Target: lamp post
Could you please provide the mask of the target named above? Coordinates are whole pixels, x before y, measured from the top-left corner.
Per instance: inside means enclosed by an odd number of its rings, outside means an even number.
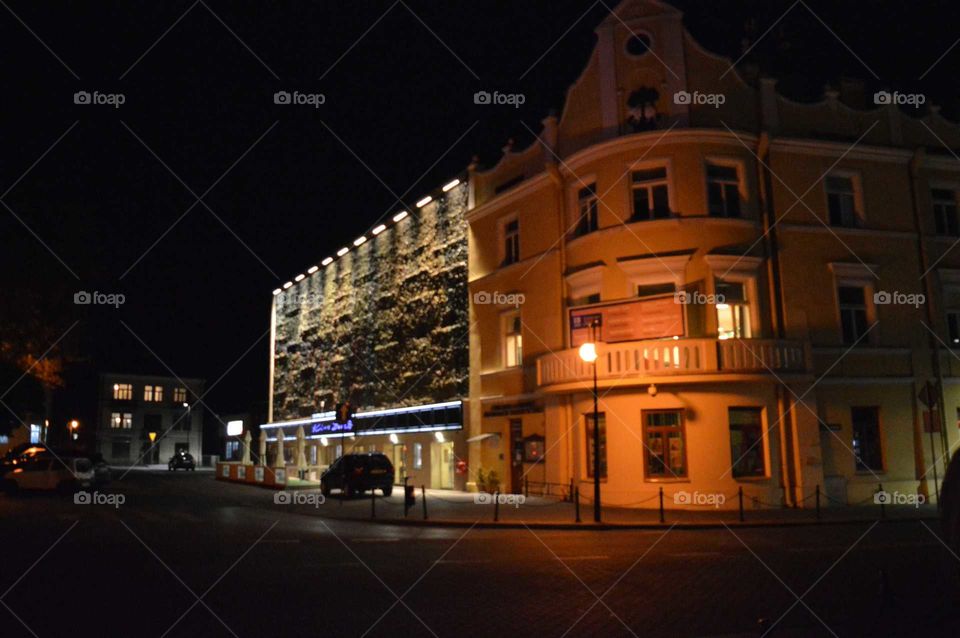
[[[592,341],[581,345],[578,353],[584,362],[593,363],[593,423],[594,427],[593,446],[594,504],[594,522],[601,523],[601,498],[600,473],[601,469],[600,452],[600,436],[598,404],[597,364],[596,330],[599,323],[595,320],[591,325]]]

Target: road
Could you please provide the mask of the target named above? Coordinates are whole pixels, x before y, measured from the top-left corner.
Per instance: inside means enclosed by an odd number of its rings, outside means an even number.
[[[5,549],[0,576],[0,636],[241,636],[693,636],[876,636],[957,635],[960,624],[960,563],[923,522],[887,522],[762,529],[578,531],[413,528],[336,520],[302,514],[274,501],[271,491],[216,482],[210,474],[167,473],[133,473],[104,489],[103,494],[123,494],[124,503],[77,504],[64,496],[0,496],[0,542]]]

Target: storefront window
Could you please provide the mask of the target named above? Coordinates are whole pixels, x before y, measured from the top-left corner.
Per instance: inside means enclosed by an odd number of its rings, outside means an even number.
[[[413,469],[422,469],[423,462],[422,461],[422,443],[413,443]]]
[[[586,438],[587,478],[594,478],[594,466],[595,462],[594,449],[594,415],[591,413],[585,415],[586,431]],[[600,449],[600,474],[601,478],[607,478],[607,473],[606,437],[605,418],[605,413],[599,413]]]
[[[646,464],[646,477],[652,479],[686,478],[687,474],[685,454],[685,440],[682,414],[678,409],[669,411],[644,411],[643,415]]]
[[[730,408],[728,412],[732,468],[732,474],[735,478],[742,477],[761,477],[766,475],[765,457],[762,439],[763,433],[761,413],[761,408]]]

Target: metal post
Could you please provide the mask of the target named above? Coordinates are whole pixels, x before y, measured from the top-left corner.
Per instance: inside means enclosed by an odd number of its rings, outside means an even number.
[[[593,399],[594,451],[594,520],[597,524],[601,522],[601,492],[600,475],[601,471],[600,448],[600,426],[599,421],[598,398],[597,367],[598,366],[599,354],[597,354],[597,358],[593,362]],[[596,348],[596,333],[597,323],[595,319],[592,325],[593,331],[593,340]]]
[[[660,523],[665,523],[664,500],[664,492],[663,487],[659,487],[659,519]]]
[[[408,513],[409,507],[407,499],[407,490],[409,477],[405,476],[403,479],[403,483],[404,489],[403,493],[404,505],[404,518],[406,518]]]
[[[739,514],[739,518],[740,522],[744,522],[743,492],[742,485],[738,489]]]
[[[494,492],[493,496],[494,502],[494,522],[498,522],[499,514],[499,492]]]
[[[575,522],[579,523],[581,522],[580,509],[580,505],[579,486],[575,486],[573,494],[574,495],[575,511]]]
[[[425,487],[423,484],[421,487],[422,495],[423,515],[423,519],[426,520],[428,519],[427,508],[427,502],[425,492]]]
[[[818,483],[816,486],[816,518],[818,521],[821,520],[821,497],[820,486]]]

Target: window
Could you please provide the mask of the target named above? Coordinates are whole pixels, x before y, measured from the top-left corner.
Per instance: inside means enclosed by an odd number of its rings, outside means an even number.
[[[236,460],[238,456],[240,441],[227,441],[225,451],[226,460]]]
[[[7,435],[0,435],[0,445],[8,445],[9,443],[9,436]]]
[[[40,425],[34,424],[30,424],[30,444],[37,444],[41,443],[42,429]]]
[[[949,340],[950,347],[960,347],[960,312],[949,312],[946,314]]]
[[[593,232],[599,229],[598,209],[598,200],[595,183],[579,190],[578,195],[578,208],[579,214],[576,233],[578,236]]]
[[[132,384],[127,384],[114,384],[113,389],[113,398],[116,400],[131,400],[133,395]]]
[[[159,434],[162,430],[162,415],[156,414],[144,415],[143,425],[146,432],[155,432]]]
[[[669,294],[671,295],[676,293],[676,285],[673,281],[668,283],[648,284],[643,284],[637,285],[636,290],[637,296],[642,298],[647,297],[660,296]]]
[[[119,413],[115,412],[111,414],[111,419],[110,423],[111,429],[132,429],[132,413]]]
[[[716,283],[716,305],[718,325],[718,339],[747,338],[751,337],[750,312],[746,292],[746,285],[742,282],[731,282],[718,279]]]
[[[176,403],[181,403],[186,402],[187,398],[186,388],[179,387],[173,389],[173,401]]]
[[[579,297],[570,300],[569,305],[572,306],[579,306],[599,303],[602,300],[599,292]]]
[[[413,443],[413,469],[422,469],[423,464],[422,455],[422,443]]]
[[[506,266],[520,261],[519,230],[519,221],[515,218],[503,224],[503,237],[504,245],[503,257],[501,265]]]
[[[594,417],[593,413],[589,413],[584,415],[586,427],[586,442],[587,478],[594,478],[594,465],[595,461],[594,450],[594,438],[595,434]],[[606,430],[605,423],[605,413],[598,414],[600,436],[599,440],[600,452],[600,478],[607,478]]]
[[[858,209],[857,202],[857,195],[855,187],[854,178],[850,176],[829,176],[824,179],[827,196],[830,225],[841,227],[859,227],[861,213]]]
[[[639,221],[670,217],[669,195],[666,166],[643,170],[633,171],[631,183],[633,206],[632,220]]]
[[[710,216],[723,217],[739,217],[741,213],[740,192],[740,182],[736,166],[723,165],[708,163],[706,167],[708,202],[708,208]]]
[[[158,385],[155,386],[147,385],[144,388],[144,401],[151,402],[161,402],[163,397],[163,387]]]
[[[646,477],[652,479],[686,478],[687,474],[685,458],[685,442],[683,421],[681,412],[676,410],[644,411],[643,418],[646,461],[645,465]]]
[[[522,324],[519,312],[513,312],[504,316],[503,321],[503,366],[507,368],[521,366],[523,362],[522,347],[522,334],[521,330]]]
[[[852,407],[851,412],[851,418],[853,429],[853,449],[855,457],[856,469],[860,471],[883,471],[883,464],[879,417],[879,407]]]
[[[944,189],[932,189],[931,194],[933,202],[933,210],[937,235],[960,236],[960,220],[958,220],[958,210],[956,192]]]
[[[838,286],[838,293],[843,343],[848,344],[855,344],[867,331],[867,310],[865,288],[856,286]]]
[[[762,417],[762,412],[760,408],[729,408],[728,413],[732,467],[732,474],[734,478],[745,477],[761,477],[766,476],[765,453],[762,441],[763,436]]]

